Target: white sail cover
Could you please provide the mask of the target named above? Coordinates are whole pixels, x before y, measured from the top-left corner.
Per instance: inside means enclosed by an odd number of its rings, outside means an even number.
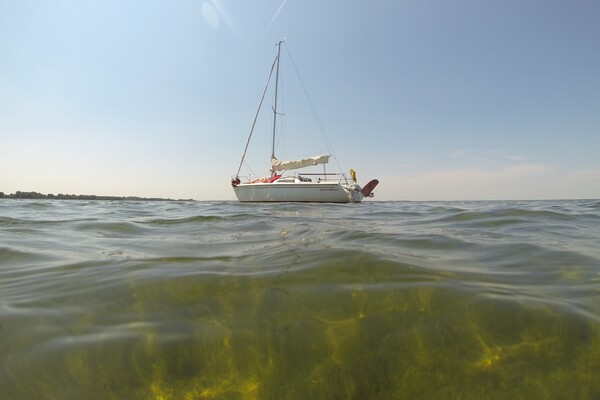
[[[298,160],[282,161],[277,160],[274,156],[271,160],[271,169],[274,171],[291,170],[316,165],[329,163],[328,162],[330,155],[321,155]]]

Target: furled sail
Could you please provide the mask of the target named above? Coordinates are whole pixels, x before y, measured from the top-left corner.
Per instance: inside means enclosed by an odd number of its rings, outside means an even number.
[[[322,155],[298,160],[282,161],[277,160],[275,157],[272,157],[271,162],[271,170],[274,171],[291,170],[316,165],[329,163],[328,162],[330,155]]]

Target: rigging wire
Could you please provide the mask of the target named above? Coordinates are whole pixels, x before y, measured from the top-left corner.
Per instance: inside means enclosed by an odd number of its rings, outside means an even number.
[[[244,164],[248,170],[251,177],[252,174],[253,175],[258,176],[246,162],[244,162]]]
[[[342,169],[330,143],[325,133],[324,127],[318,114],[315,106],[311,98],[302,78],[289,49],[285,42],[283,42],[284,45],[293,67],[298,77],[301,86],[304,93],[307,98],[309,105],[315,119],[321,135],[330,154],[335,160],[338,167],[341,172]]]
[[[249,134],[239,166],[236,174],[236,178],[238,177],[244,161],[246,154],[258,117],[261,108],[270,83],[272,74],[279,57],[279,54],[273,62],[266,85],[261,98],[257,111],[255,115],[253,123]]]

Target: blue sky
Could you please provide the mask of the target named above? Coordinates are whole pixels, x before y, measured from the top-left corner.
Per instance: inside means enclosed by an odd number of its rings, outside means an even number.
[[[228,180],[234,175],[280,38],[287,37],[282,59],[283,106],[286,138],[277,142],[281,159],[327,151],[288,56],[293,59],[341,168],[355,168],[361,183],[379,177],[376,200],[426,200],[600,198],[600,1],[509,0],[497,1],[382,1],[215,0],[199,1],[0,0],[0,191],[151,196],[208,200],[235,199]],[[257,175],[268,175],[270,147],[269,115],[260,118],[247,162]]]

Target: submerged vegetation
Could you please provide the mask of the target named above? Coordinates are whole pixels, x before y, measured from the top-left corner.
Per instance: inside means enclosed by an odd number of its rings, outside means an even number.
[[[4,192],[0,192],[0,198],[23,199],[47,199],[70,200],[117,200],[140,201],[194,201],[191,199],[178,199],[178,200],[167,198],[147,198],[135,196],[114,196],[92,195],[86,195],[64,194],[60,193],[56,195],[52,194],[44,194],[33,191],[29,192],[17,191],[12,194],[5,194]]]
[[[599,200],[494,202],[372,202],[359,207],[330,204],[264,204],[159,202],[0,200],[0,399],[25,400],[87,399],[206,400],[447,399],[451,400],[600,399],[600,273],[600,204]]]

